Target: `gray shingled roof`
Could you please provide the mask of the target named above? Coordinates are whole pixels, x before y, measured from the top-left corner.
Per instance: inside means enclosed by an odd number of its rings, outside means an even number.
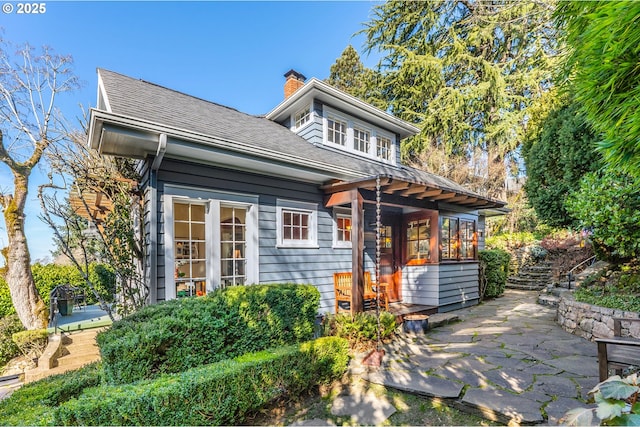
[[[224,106],[141,80],[103,69],[99,71],[112,113],[136,118],[225,140],[236,141],[289,155],[339,166],[354,171],[354,177],[363,174],[370,176],[380,174],[404,180],[421,183],[464,194],[477,195],[449,179],[406,166],[395,166],[361,158],[342,151],[315,146],[283,126],[265,118],[246,114],[229,107]]]

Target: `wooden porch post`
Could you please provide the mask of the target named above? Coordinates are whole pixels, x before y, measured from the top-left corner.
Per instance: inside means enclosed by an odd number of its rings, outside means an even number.
[[[363,266],[364,262],[364,229],[363,198],[357,189],[350,190],[352,225],[351,232],[352,254],[352,291],[351,314],[363,311],[364,305],[363,297],[364,291],[364,270]]]

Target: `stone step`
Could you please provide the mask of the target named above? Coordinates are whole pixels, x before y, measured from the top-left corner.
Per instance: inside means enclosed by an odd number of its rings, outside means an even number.
[[[56,368],[73,366],[78,365],[82,365],[93,362],[100,359],[100,354],[94,354],[86,353],[81,355],[69,355],[61,357],[57,359],[57,364]]]
[[[547,287],[546,286],[545,284],[516,284],[507,282],[506,284],[506,288],[510,289],[523,290],[541,290]]]
[[[538,300],[537,299],[538,304],[547,306],[556,307],[558,306],[560,298],[558,296],[547,294],[543,294],[539,295]]]
[[[517,277],[511,277],[507,279],[507,283],[516,284],[529,285],[533,284],[534,285],[546,286],[551,281],[547,280],[537,280],[524,278],[520,278],[516,276]]]

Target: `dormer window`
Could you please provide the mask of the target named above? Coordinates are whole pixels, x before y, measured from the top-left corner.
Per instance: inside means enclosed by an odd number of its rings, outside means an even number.
[[[391,139],[378,135],[376,139],[377,140],[376,147],[377,147],[376,152],[377,157],[384,160],[390,161],[392,157],[392,144]]]
[[[294,117],[295,128],[298,129],[309,122],[310,122],[311,118],[311,106],[307,105],[296,113]]]
[[[344,146],[346,145],[347,127],[347,123],[331,116],[327,121],[327,140],[332,143]]]
[[[369,153],[370,147],[370,132],[358,128],[354,128],[354,149],[360,151],[364,153]]]

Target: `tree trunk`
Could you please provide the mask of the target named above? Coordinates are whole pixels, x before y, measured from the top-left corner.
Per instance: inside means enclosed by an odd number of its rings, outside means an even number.
[[[9,287],[13,304],[22,323],[27,329],[37,329],[46,327],[48,314],[45,306],[37,291],[30,267],[30,257],[24,227],[24,212],[28,186],[28,177],[14,172],[14,196],[5,196],[4,204],[4,216],[8,239],[8,247],[6,251],[7,268],[6,281]]]

